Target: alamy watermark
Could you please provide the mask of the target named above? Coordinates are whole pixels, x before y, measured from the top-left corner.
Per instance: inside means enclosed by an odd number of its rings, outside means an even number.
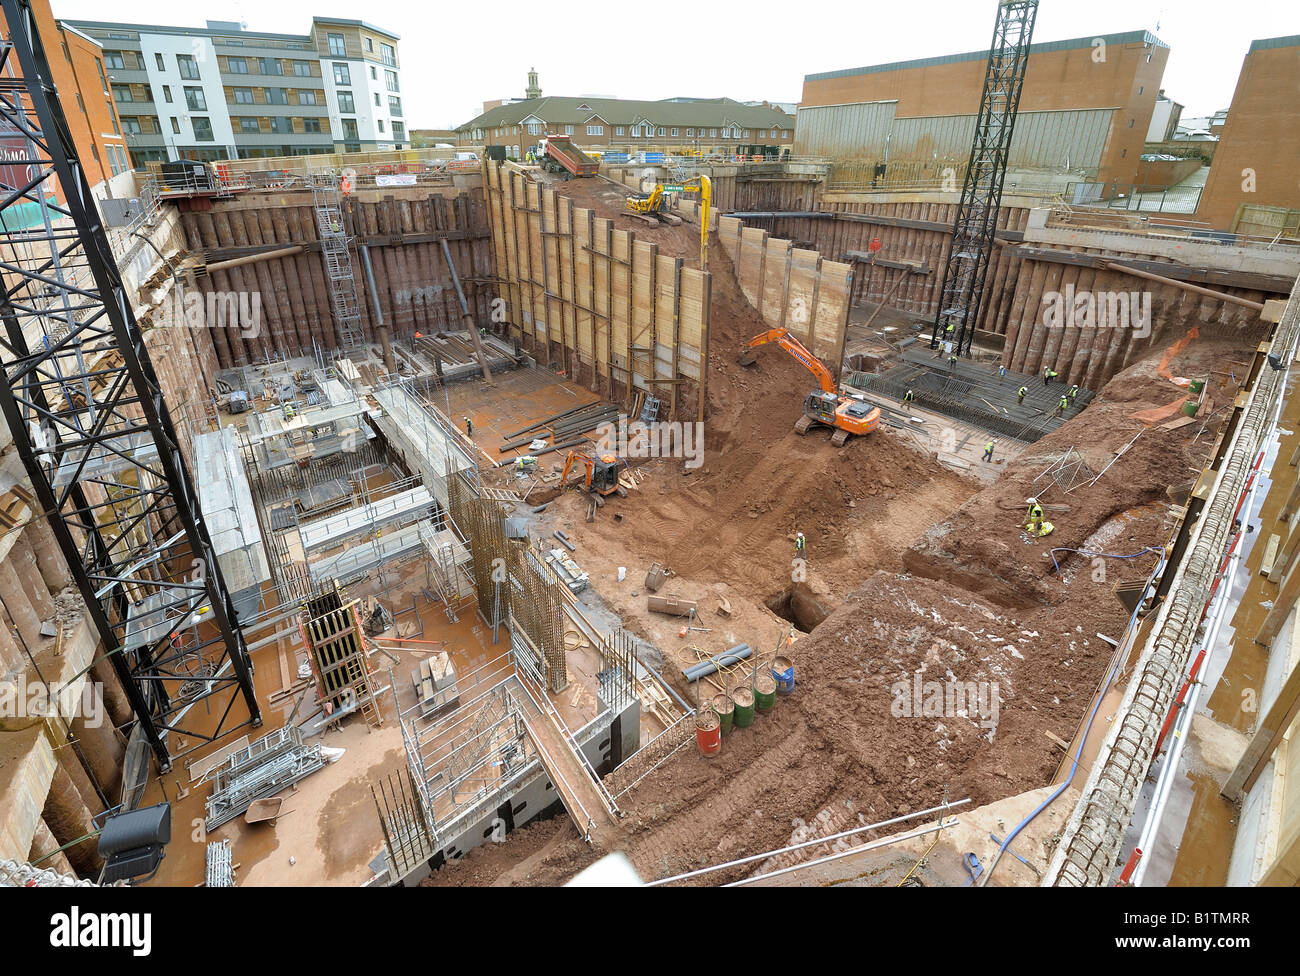
[[[910,677],[895,682],[889,687],[892,698],[891,713],[895,718],[967,718],[988,731],[997,728],[1000,711],[999,683],[993,681],[925,680],[921,672],[915,672]]]
[[[704,425],[699,422],[630,421],[626,415],[621,415],[616,423],[606,423],[597,429],[596,455],[613,454],[621,458],[640,459],[663,458],[683,458],[687,469],[696,469],[704,463]]]
[[[1151,333],[1152,311],[1151,292],[1103,291],[1076,290],[1073,284],[1068,284],[1064,291],[1048,291],[1043,294],[1043,323],[1049,328],[1100,328],[1133,329],[1135,338],[1147,338]]]
[[[167,295],[152,316],[155,327],[198,329],[222,329],[238,331],[241,337],[247,339],[255,338],[261,334],[262,318],[261,291],[220,291],[204,292],[176,289]]]
[[[44,719],[56,717],[69,721],[80,718],[88,728],[100,728],[105,718],[101,684],[90,681],[67,683],[58,682],[28,681],[26,674],[20,674],[13,679],[0,682],[0,719]]]

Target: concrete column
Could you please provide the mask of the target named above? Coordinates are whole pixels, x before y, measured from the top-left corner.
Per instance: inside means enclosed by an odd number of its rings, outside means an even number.
[[[17,643],[7,619],[0,615],[0,677],[12,672],[25,670],[28,663]]]
[[[60,846],[92,833],[95,829],[91,811],[86,805],[76,785],[65,769],[63,763],[59,763],[55,767],[50,789],[43,811],[44,820]],[[76,871],[83,876],[94,875],[102,864],[97,852],[97,837],[90,837],[67,849],[67,859]]]
[[[80,715],[71,722],[73,733],[77,738],[86,763],[101,789],[112,803],[120,799],[122,769],[125,756],[125,744],[108,717],[106,713],[98,716],[99,722],[93,727]]]
[[[40,573],[51,593],[57,594],[71,582],[71,574],[54,533],[47,520],[39,517],[33,519],[25,529],[24,537],[28,539]]]
[[[90,676],[100,685],[109,718],[114,726],[123,727],[132,720],[133,714],[130,702],[110,661],[100,658],[91,668]],[[95,652],[97,657],[103,654],[102,644]]]
[[[40,630],[41,621],[34,609],[18,577],[12,560],[6,559],[0,566],[0,597],[21,637],[33,651],[41,640]]]
[[[92,813],[102,811],[104,807],[87,770],[79,757],[76,746],[71,743],[67,743],[56,749],[56,756],[73,782],[87,807]]]
[[[58,873],[75,877],[76,873],[69,862],[65,853],[61,852],[49,857],[44,856],[61,846],[43,820],[39,820],[37,824],[28,858],[37,868],[52,870]]]
[[[25,531],[14,540],[9,559],[34,609],[42,621],[51,619],[55,615],[56,607],[49,590],[41,574]]]

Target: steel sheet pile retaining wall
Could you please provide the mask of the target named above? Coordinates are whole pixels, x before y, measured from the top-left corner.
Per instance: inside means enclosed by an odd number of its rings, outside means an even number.
[[[261,321],[259,328],[209,328],[222,368],[312,353],[312,341],[327,351],[338,346],[311,193],[283,191],[272,194],[244,194],[230,201],[214,201],[212,210],[183,213],[183,228],[190,252],[204,254],[208,263],[303,244],[304,252],[215,271],[197,278],[202,292],[260,292]],[[410,338],[415,332],[458,331],[464,327],[457,299],[439,242],[446,238],[462,280],[467,280],[467,299],[479,322],[489,322],[493,293],[471,280],[490,274],[487,214],[481,191],[467,191],[451,200],[430,189],[428,197],[389,196],[375,202],[344,197],[345,221],[355,238],[353,265],[365,337],[375,342],[374,298],[363,269],[359,245],[368,245],[383,320],[394,336]]]
[[[1288,371],[1272,369],[1256,355],[1257,380],[1243,408],[1234,411],[1235,430],[1224,431],[1231,439],[1223,454],[1214,488],[1198,519],[1167,596],[1077,804],[1062,833],[1044,880],[1044,885],[1077,886],[1108,884],[1118,861],[1124,837],[1155,754],[1156,741],[1197,643],[1197,634],[1233,531],[1235,512],[1259,453],[1264,447],[1286,387]],[[1292,363],[1300,330],[1300,289],[1296,286],[1269,349],[1285,364]]]
[[[543,188],[493,162],[487,165],[487,181],[495,272],[508,307],[508,319],[526,348],[545,364],[561,363],[570,378],[611,399],[630,398],[636,388],[667,400],[673,418],[693,409],[702,420],[707,359],[711,277],[676,258],[660,255],[656,244],[642,241],[549,188]]]
[[[1097,389],[1122,369],[1195,326],[1203,337],[1218,335],[1238,337],[1245,344],[1253,344],[1268,335],[1254,313],[1224,300],[1190,294],[1172,285],[1154,283],[1117,271],[1066,262],[1077,256],[1148,260],[1148,256],[1097,248],[1061,250],[1061,259],[1046,260],[1051,249],[1037,248],[1039,258],[1019,251],[1030,211],[1022,207],[1002,207],[998,219],[999,244],[992,256],[977,325],[984,343],[1003,345],[1002,364],[1016,372],[1039,376],[1049,366],[1067,383]],[[951,204],[918,202],[878,203],[845,202],[831,201],[818,213],[743,215],[746,225],[812,243],[826,255],[867,254],[871,240],[880,239],[879,260],[915,263],[928,274],[863,262],[855,263],[854,303],[883,301],[914,316],[915,321],[931,323],[937,311],[955,207]],[[1048,325],[1045,314],[1054,296],[1094,298],[1099,310],[1095,319],[1065,328]],[[1150,321],[1140,322],[1133,313],[1123,320],[1107,313],[1107,296],[1149,296]],[[1254,301],[1266,300],[1272,293],[1236,287],[1221,290]]]
[[[749,226],[733,216],[719,219],[718,235],[721,245],[730,254],[740,289],[769,326],[788,329],[835,373],[841,368],[853,277],[852,265],[824,259],[818,251],[794,247],[792,241],[769,236],[767,231]]]

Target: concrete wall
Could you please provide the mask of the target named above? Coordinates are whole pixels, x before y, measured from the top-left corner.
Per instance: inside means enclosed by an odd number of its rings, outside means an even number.
[[[445,843],[432,857],[427,868],[399,880],[403,886],[413,886],[449,860],[459,857],[496,837],[500,838],[516,829],[537,821],[557,816],[567,816],[559,794],[538,761],[534,760],[492,797],[444,828]],[[609,709],[574,734],[584,755],[598,775],[605,777],[634,754],[640,743],[640,702],[634,698],[619,714]]]
[[[1296,165],[1300,155],[1300,126],[1296,125],[1296,97],[1300,87],[1300,36],[1254,41],[1244,63],[1196,217],[1216,229],[1231,230],[1240,206],[1244,204],[1300,209],[1300,178]]]

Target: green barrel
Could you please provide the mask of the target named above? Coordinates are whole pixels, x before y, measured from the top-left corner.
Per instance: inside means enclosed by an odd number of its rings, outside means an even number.
[[[1204,389],[1206,381],[1204,380],[1194,379],[1189,382],[1189,390],[1194,393],[1199,393]]]
[[[721,722],[721,729],[723,734],[730,732],[733,726],[734,710],[734,703],[728,695],[718,694],[712,700],[712,708],[718,715]]]
[[[1187,416],[1194,417],[1199,409],[1199,400],[1196,398],[1188,398],[1182,406],[1182,413]]]
[[[767,713],[772,711],[775,705],[776,687],[776,680],[769,674],[759,673],[754,680],[754,690],[757,710],[761,713]]]
[[[753,691],[748,687],[742,687],[732,691],[731,696],[735,706],[734,711],[734,728],[747,728],[751,726],[754,720],[755,710]]]

